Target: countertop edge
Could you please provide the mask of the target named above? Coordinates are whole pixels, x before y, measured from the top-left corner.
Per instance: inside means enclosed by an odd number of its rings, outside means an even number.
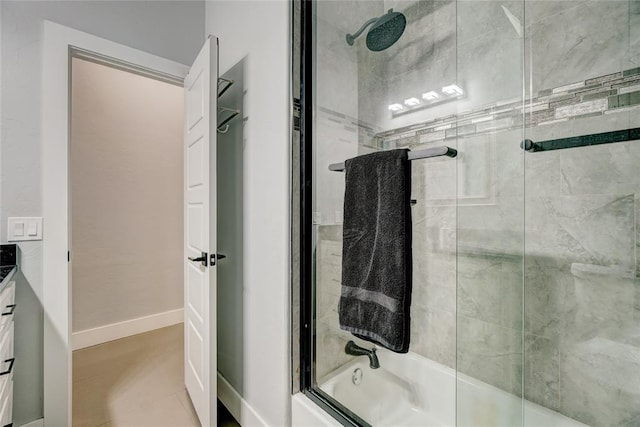
[[[0,283],[0,293],[4,290],[11,281],[14,275],[17,271],[17,266],[14,266],[13,268],[5,278]]]

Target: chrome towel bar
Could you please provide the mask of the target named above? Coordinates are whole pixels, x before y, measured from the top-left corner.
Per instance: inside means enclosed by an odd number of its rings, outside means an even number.
[[[408,160],[415,160],[442,156],[453,157],[457,157],[457,150],[447,146],[441,146],[437,147],[434,147],[421,150],[409,151],[408,156]],[[345,165],[343,161],[342,163],[338,163],[330,164],[328,168],[331,171],[345,171]]]

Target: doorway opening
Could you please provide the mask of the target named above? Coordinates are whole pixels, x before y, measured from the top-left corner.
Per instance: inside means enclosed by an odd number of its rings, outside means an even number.
[[[217,109],[216,82],[218,78],[218,38],[208,36],[191,67],[45,20],[44,27],[42,109],[43,161],[43,216],[47,218],[48,238],[42,241],[42,275],[48,279],[42,295],[44,314],[44,390],[43,413],[49,425],[72,425],[72,371],[73,347],[72,266],[76,261],[72,252],[72,181],[71,158],[72,128],[72,58],[76,57],[155,79],[184,86],[183,183],[183,252],[180,258],[183,263],[184,334],[184,384],[202,425],[210,425],[217,415],[216,401],[217,385],[213,373],[217,372],[216,349],[216,276],[218,256],[215,236],[216,224],[216,144]],[[105,329],[111,332],[132,325],[125,320]],[[190,208],[197,201],[202,221],[198,221]],[[196,258],[205,252],[210,254],[211,262]],[[139,328],[153,330],[157,323]],[[146,193],[139,191],[140,197],[146,197]],[[147,316],[133,320],[149,320]]]
[[[73,425],[131,424],[172,422],[176,425],[200,425],[184,389],[183,286],[183,125],[184,107],[182,82],[102,61],[86,56],[71,58],[70,127],[70,187],[71,269],[73,360]]]

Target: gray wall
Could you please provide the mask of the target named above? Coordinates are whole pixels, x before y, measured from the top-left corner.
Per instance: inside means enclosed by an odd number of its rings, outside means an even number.
[[[40,2],[2,1],[0,5],[2,12],[2,81],[2,130],[0,174],[0,238],[6,239],[6,217],[11,216],[41,216],[41,135],[40,131],[41,87],[42,20],[46,19],[65,25],[179,62],[190,63],[195,56],[204,40],[204,1],[137,2],[133,1],[116,2],[100,1],[44,1]],[[42,416],[42,313],[39,309],[44,284],[41,275],[41,242],[22,244],[23,276],[17,281],[19,310],[16,315],[16,354],[21,363],[16,363],[15,380],[15,424],[19,425]]]
[[[184,285],[183,178],[184,88],[86,60],[72,58],[70,167],[72,248],[73,258],[71,275],[72,291],[72,332],[76,333],[146,316],[160,314],[183,308]]]
[[[243,273],[244,238],[243,209],[244,202],[243,179],[243,115],[244,80],[245,62],[241,61],[221,76],[235,82],[218,100],[219,106],[240,110],[239,115],[230,123],[227,133],[218,133],[217,144],[217,177],[218,181],[217,198],[221,201],[217,206],[217,252],[228,256],[219,263],[217,269],[217,349],[218,371],[241,395],[244,391],[244,366],[238,361],[244,353],[244,328]]]
[[[640,421],[637,364],[640,347],[633,331],[640,319],[637,248],[638,143],[634,142],[523,155],[518,145],[525,135],[535,141],[636,127],[640,120],[639,106],[608,111],[607,92],[638,91],[638,75],[628,71],[640,66],[638,25],[639,1],[430,2],[385,1],[377,15],[391,7],[405,12],[409,24],[399,43],[380,54],[365,51],[361,41],[356,41],[359,104],[358,117],[382,129],[375,138],[359,138],[358,153],[378,148],[408,147],[415,149],[445,144],[459,149],[459,158],[413,162],[412,195],[419,202],[413,209],[414,292],[412,306],[412,351],[593,426],[631,426]],[[321,376],[348,360],[341,350],[348,335],[338,330],[336,307],[339,295],[341,226],[323,222],[318,235],[318,372]],[[466,88],[466,99],[392,118],[385,106],[454,81]],[[329,139],[316,132],[317,150],[332,153],[337,138],[367,134],[366,126],[355,126],[333,96],[333,114],[326,114],[336,131]],[[337,66],[318,61],[317,87],[320,94],[345,81],[327,75],[324,69]],[[344,184],[337,179],[318,183],[326,194],[342,194]],[[503,5],[522,22],[525,37],[521,39],[502,9]],[[543,105],[539,111],[528,111],[523,122],[523,96]],[[360,4],[349,1],[353,16],[359,16]],[[324,43],[326,30],[319,25],[318,43]],[[451,123],[449,131],[434,131],[434,127]],[[550,90],[576,82],[581,87]],[[510,114],[497,113],[507,101]],[[422,131],[402,127],[423,123]],[[484,123],[471,121],[493,115]],[[334,197],[331,210],[342,201]]]
[[[242,260],[233,260],[242,263],[242,282],[234,283],[233,303],[242,303],[242,329],[243,345],[228,350],[233,367],[226,366],[233,372],[242,372],[242,383],[243,410],[238,421],[243,425],[257,425],[259,416],[267,425],[290,425],[290,373],[289,226],[290,200],[289,183],[290,133],[290,68],[290,3],[284,0],[263,1],[207,1],[207,31],[220,38],[220,74],[223,75],[238,65],[242,66],[243,110],[242,124],[239,118],[232,123],[232,127],[242,126],[242,204],[234,214],[242,216],[243,235]],[[232,315],[224,320],[225,324],[235,322],[237,314],[226,312]]]

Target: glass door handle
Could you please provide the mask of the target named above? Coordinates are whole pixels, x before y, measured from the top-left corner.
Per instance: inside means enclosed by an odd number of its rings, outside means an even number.
[[[201,262],[204,267],[207,267],[208,263],[207,262],[207,254],[206,252],[202,252],[200,257],[192,258],[194,257],[188,257],[189,260],[193,262]]]

